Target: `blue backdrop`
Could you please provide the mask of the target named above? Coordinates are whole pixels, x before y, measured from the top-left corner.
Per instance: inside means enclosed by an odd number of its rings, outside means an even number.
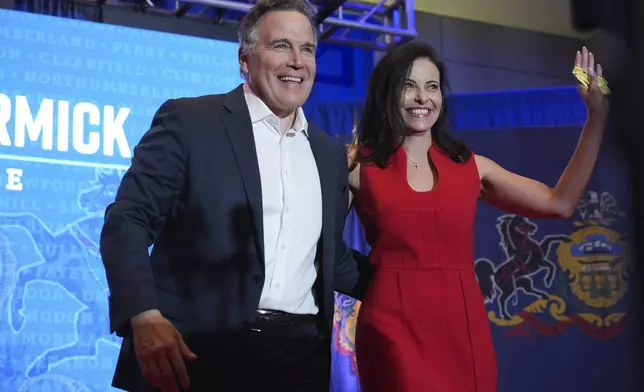
[[[168,98],[225,92],[239,85],[237,44],[0,10],[0,166],[0,290],[0,391],[109,391],[120,342],[109,334],[106,279],[98,251],[98,240],[106,205],[113,199],[123,171],[129,164],[132,148],[148,128],[153,112]]]
[[[630,260],[628,254],[628,197],[624,165],[608,139],[587,189],[572,218],[557,220],[523,220],[481,203],[475,226],[475,250],[477,277],[480,281],[494,282],[494,293],[487,303],[488,317],[493,327],[494,340],[499,362],[499,392],[584,391],[637,391],[632,378],[636,370],[632,349],[635,335],[631,325],[630,303],[633,297]],[[576,146],[581,126],[571,127],[530,128],[467,132],[461,136],[478,153],[492,158],[508,169],[554,186]],[[531,285],[531,290],[516,289],[510,282],[526,279]],[[521,260],[530,260],[517,270],[511,260],[516,253]]]

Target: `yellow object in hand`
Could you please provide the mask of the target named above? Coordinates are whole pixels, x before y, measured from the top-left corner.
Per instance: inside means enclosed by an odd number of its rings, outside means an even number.
[[[579,82],[579,83],[585,87],[588,87],[590,83],[590,78],[588,74],[587,70],[580,67],[575,66],[572,72],[575,77]],[[597,77],[598,86],[601,92],[605,95],[610,95],[611,93],[607,83],[606,79],[601,76]]]

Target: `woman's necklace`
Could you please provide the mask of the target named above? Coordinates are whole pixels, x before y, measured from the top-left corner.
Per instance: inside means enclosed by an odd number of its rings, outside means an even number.
[[[411,159],[409,158],[407,158],[408,162],[417,170],[418,169],[420,165]]]

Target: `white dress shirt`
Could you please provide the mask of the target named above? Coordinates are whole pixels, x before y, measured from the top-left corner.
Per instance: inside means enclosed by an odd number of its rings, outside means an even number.
[[[312,288],[317,276],[315,260],[322,224],[322,206],[321,189],[318,171],[308,138],[308,125],[301,108],[297,110],[293,127],[283,135],[279,132],[281,122],[257,96],[245,89],[245,97],[249,110],[252,123],[261,180],[265,262],[265,280],[259,304],[260,309],[284,311],[295,314],[317,314],[318,310],[312,292]]]

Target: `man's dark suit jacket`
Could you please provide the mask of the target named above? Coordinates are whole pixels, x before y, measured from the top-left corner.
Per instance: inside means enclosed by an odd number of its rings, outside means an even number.
[[[131,166],[123,178],[114,203],[107,208],[100,246],[111,294],[109,300],[111,331],[124,338],[114,380],[114,386],[127,390],[142,382],[131,339],[130,318],[148,309],[158,309],[175,324],[187,342],[198,336],[213,336],[248,327],[256,313],[264,281],[263,216],[260,177],[250,116],[241,86],[226,94],[169,100],[160,107],[154,118],[150,129],[135,148]],[[342,145],[314,126],[309,125],[309,140],[318,168],[321,185],[323,209],[322,231],[317,254],[318,278],[313,289],[320,312],[330,336],[334,308],[333,291],[337,290],[359,298],[364,290],[368,268],[362,256],[346,247],[342,237],[348,206],[348,176],[346,151]],[[148,248],[154,243],[152,253],[148,257]]]

